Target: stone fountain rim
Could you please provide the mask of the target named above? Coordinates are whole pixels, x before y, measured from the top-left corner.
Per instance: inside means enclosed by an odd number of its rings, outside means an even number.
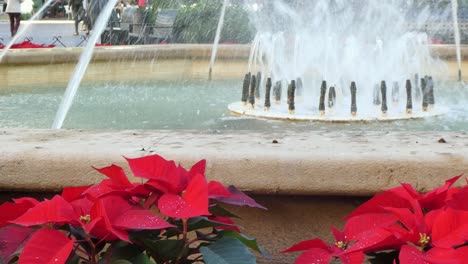
[[[155,44],[153,45],[112,46],[104,46],[96,47],[93,57],[93,61],[99,61],[139,59],[151,59],[156,57],[160,59],[172,59],[181,58],[186,59],[209,60],[211,55],[212,44]],[[83,49],[82,47],[70,47],[66,48],[58,47],[53,48],[33,49],[14,49],[9,51],[5,56],[0,66],[15,64],[42,64],[76,62],[78,59]],[[217,59],[226,59],[230,60],[241,59],[248,59],[250,52],[250,44],[220,44],[218,52]],[[434,55],[442,59],[452,60],[456,60],[456,49],[455,45],[441,44],[430,44],[431,50]],[[462,45],[462,54],[467,54],[462,58],[467,60],[468,52],[468,45]]]

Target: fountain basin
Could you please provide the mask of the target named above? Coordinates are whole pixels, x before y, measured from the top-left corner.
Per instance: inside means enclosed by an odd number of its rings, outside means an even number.
[[[207,178],[228,184],[232,184],[255,195],[259,202],[271,209],[265,212],[248,209],[232,210],[243,218],[239,223],[249,235],[258,237],[259,241],[273,256],[273,260],[260,260],[259,263],[292,263],[295,255],[279,255],[278,252],[299,241],[317,236],[331,242],[330,225],[342,226],[341,218],[362,202],[363,198],[408,181],[419,190],[428,190],[443,184],[444,180],[468,171],[468,138],[465,115],[461,115],[456,126],[440,122],[448,119],[435,117],[420,120],[347,124],[326,124],[314,122],[282,122],[251,118],[236,118],[229,115],[227,105],[240,99],[241,78],[245,73],[249,47],[225,45],[221,47],[219,56],[214,68],[214,79],[232,79],[236,81],[216,81],[209,92],[217,91],[224,99],[213,104],[202,103],[201,107],[216,114],[221,123],[193,122],[191,127],[133,127],[115,125],[113,130],[102,130],[90,125],[65,124],[69,129],[59,130],[37,129],[46,128],[51,124],[54,112],[40,125],[30,125],[27,129],[3,124],[0,133],[0,173],[2,177],[0,188],[9,198],[20,196],[20,192],[29,191],[53,193],[66,186],[93,184],[103,179],[91,166],[100,167],[116,164],[128,169],[122,156],[135,157],[155,153],[189,166],[201,159],[208,159]],[[84,99],[101,91],[96,104],[88,105],[91,111],[82,115],[83,119],[93,119],[104,128],[114,124],[102,118],[118,115],[124,104],[116,103],[110,114],[99,115],[96,105],[105,105],[112,102],[106,90],[110,86],[115,94],[120,95],[128,102],[132,93],[138,98],[147,93],[150,101],[128,103],[137,112],[147,109],[150,116],[168,115],[168,112],[154,111],[154,105],[166,106],[158,89],[159,80],[207,79],[210,50],[209,46],[194,46],[192,52],[182,45],[170,51],[174,58],[162,54],[172,46],[143,47],[151,56],[135,60],[128,54],[128,61],[123,54],[131,50],[137,54],[138,47],[99,47],[78,95],[78,108],[86,104],[80,98]],[[62,94],[75,62],[64,53],[56,58],[53,53],[66,51],[61,49],[52,49],[29,65],[27,58],[37,51],[12,51],[6,63],[0,65],[2,78],[1,93],[4,98],[19,94],[37,103],[37,96],[57,89]],[[178,116],[180,106],[189,105],[190,98],[166,101]],[[437,79],[456,79],[456,63],[450,60],[448,75],[433,76]],[[140,80],[148,85],[117,89],[115,83]],[[182,83],[164,88],[172,92],[190,85]],[[57,109],[49,100],[39,109]],[[205,81],[194,86],[198,91],[209,86]],[[24,115],[9,118],[23,124]],[[23,112],[42,116],[37,109]],[[6,104],[1,102],[0,112],[7,112]],[[107,53],[101,60],[96,57],[100,52]],[[74,114],[72,109],[70,120],[80,119]],[[449,85],[441,89],[449,91],[454,87]],[[177,52],[186,48],[185,56]],[[130,116],[129,121],[138,120],[134,116]],[[131,94],[123,94],[124,90],[130,90]],[[15,55],[22,59],[15,62]],[[166,120],[178,120],[171,116]],[[239,121],[242,125],[230,125]],[[110,85],[101,85],[112,80]],[[208,97],[201,93],[201,99]]]

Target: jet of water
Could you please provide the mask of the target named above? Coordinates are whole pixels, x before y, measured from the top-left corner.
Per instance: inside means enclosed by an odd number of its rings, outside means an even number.
[[[25,26],[21,26],[16,34],[11,39],[0,53],[0,63],[1,63],[4,57],[7,52],[17,40],[24,36],[24,34],[31,25],[32,24],[29,24]],[[40,17],[45,10],[54,0],[47,0],[44,4],[28,21],[33,21]]]
[[[80,57],[79,61],[71,78],[66,89],[65,93],[55,117],[54,121],[52,125],[52,129],[60,129],[62,126],[66,116],[72,104],[77,91],[92,57],[93,52],[98,39],[104,30],[108,20],[112,13],[113,9],[117,2],[117,0],[109,0],[100,14],[97,19],[90,37],[86,46],[83,52]]]
[[[451,1],[452,7],[452,13],[454,28],[454,33],[456,48],[456,53],[458,65],[458,76],[460,82],[462,78],[461,52],[460,43],[460,31],[458,23],[458,4],[457,0],[453,0]]]
[[[219,20],[215,37],[211,56],[209,70],[209,80],[211,80],[212,76],[212,69],[215,61],[218,48],[221,34],[224,22],[224,18],[227,5],[229,1],[230,0],[224,0]]]

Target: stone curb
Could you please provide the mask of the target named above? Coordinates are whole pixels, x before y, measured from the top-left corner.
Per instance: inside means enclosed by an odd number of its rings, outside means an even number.
[[[1,154],[0,159],[0,190],[17,191],[56,191],[66,186],[84,185],[99,182],[103,177],[90,166],[103,167],[114,163],[128,169],[123,156],[136,157],[157,153],[168,159],[172,159],[188,168],[200,159],[207,159],[207,178],[217,180],[227,185],[232,184],[244,190],[259,194],[367,196],[398,185],[402,182],[412,183],[418,190],[424,191],[443,184],[445,180],[468,171],[468,133],[440,132],[357,132],[346,131],[274,132],[226,131],[135,131],[43,130],[2,129],[0,133]],[[448,143],[439,143],[439,138],[443,138]]]

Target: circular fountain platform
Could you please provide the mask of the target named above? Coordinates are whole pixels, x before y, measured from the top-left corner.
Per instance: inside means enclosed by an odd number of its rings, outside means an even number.
[[[308,121],[331,122],[362,122],[385,121],[392,121],[414,119],[433,117],[445,114],[448,112],[448,108],[436,106],[425,112],[421,110],[414,110],[411,114],[407,114],[406,111],[390,111],[385,115],[382,114],[379,107],[375,107],[375,111],[371,113],[358,113],[353,117],[350,112],[336,111],[333,109],[329,109],[322,117],[318,110],[313,110],[312,108],[302,107],[296,108],[295,114],[290,114],[287,110],[287,106],[283,105],[272,105],[268,111],[265,111],[262,105],[255,105],[255,109],[249,109],[249,107],[241,102],[237,102],[228,105],[228,109],[233,113],[237,115],[277,120],[296,121]]]

